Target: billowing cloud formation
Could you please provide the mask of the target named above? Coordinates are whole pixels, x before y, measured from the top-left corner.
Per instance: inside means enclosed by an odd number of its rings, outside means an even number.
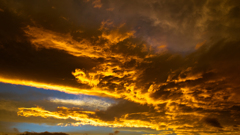
[[[96,0],[94,1],[65,1],[59,2],[53,1],[29,2],[9,1],[11,2],[2,1],[4,7],[0,7],[5,12],[0,12],[0,14],[7,22],[2,22],[1,27],[9,23],[10,28],[2,28],[1,48],[1,63],[0,82],[23,85],[75,94],[83,94],[107,97],[119,100],[116,104],[109,105],[104,102],[105,109],[93,111],[85,110],[80,108],[62,107],[50,110],[37,107],[19,107],[18,115],[28,117],[32,116],[46,118],[51,118],[70,121],[61,123],[60,125],[84,125],[118,127],[130,127],[149,128],[157,130],[174,129],[164,134],[208,134],[212,133],[233,134],[239,134],[239,113],[240,103],[238,99],[240,95],[239,90],[240,61],[239,48],[240,41],[238,37],[240,29],[239,8],[240,3],[236,1],[219,0],[189,1],[173,1],[169,0],[153,1],[138,0],[129,2],[124,0],[111,1],[105,0]],[[51,102],[56,102],[64,104],[80,104],[79,100],[51,99]],[[43,5],[36,9],[34,4]],[[11,21],[16,18],[19,22]]]

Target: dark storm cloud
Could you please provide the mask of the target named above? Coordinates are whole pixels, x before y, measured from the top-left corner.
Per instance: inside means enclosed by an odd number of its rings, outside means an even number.
[[[210,125],[214,127],[223,128],[219,122],[216,118],[205,118],[205,122]]]
[[[194,49],[195,45],[206,40],[210,39],[211,37],[220,38],[238,39],[237,35],[239,34],[239,18],[234,15],[238,13],[239,5],[239,1],[222,1],[218,0],[210,1],[206,0],[200,1],[195,0],[193,1],[177,1],[173,0],[149,1],[120,1],[110,1],[106,2],[110,7],[114,9],[112,14],[116,16],[110,16],[115,20],[126,21],[126,24],[136,28],[136,35],[142,38],[150,44],[154,46],[158,46],[163,44],[167,44],[168,49],[177,52],[186,52]]]
[[[206,1],[168,1],[162,0],[164,1],[133,1],[129,2],[123,1],[109,2],[111,7],[114,8],[113,12],[118,15],[121,19],[127,22],[127,24],[132,25],[136,28],[137,33],[135,34],[143,38],[147,41],[154,46],[158,46],[162,44],[168,44],[168,48],[177,51],[185,51],[193,48],[198,42],[202,40],[201,34],[205,31],[202,27],[206,15],[202,14]],[[189,31],[190,28],[193,31]]]
[[[3,1],[4,8],[8,8],[10,5],[14,8],[6,9],[2,14],[5,18],[3,24],[0,26],[9,26],[2,28],[4,38],[2,41],[9,39],[7,42],[12,42],[10,43],[2,43],[2,48],[6,48],[1,53],[4,58],[1,65],[4,65],[2,74],[13,74],[16,76],[21,76],[27,78],[34,78],[31,76],[38,76],[38,81],[43,81],[47,78],[48,82],[70,84],[75,85],[71,73],[76,68],[80,68],[89,69],[97,65],[96,61],[86,58],[76,58],[67,54],[62,51],[57,51],[53,49],[41,49],[37,51],[26,41],[26,37],[21,37],[24,35],[22,28],[30,24],[43,27],[57,32],[64,33],[70,32],[75,40],[90,39],[91,42],[96,41],[90,37],[102,35],[99,29],[102,21],[107,19],[107,15],[110,19],[116,14],[125,22],[127,27],[132,27],[137,24],[136,22],[140,21],[139,27],[143,27],[143,31],[134,28],[136,36],[142,38],[145,42],[154,46],[155,42],[159,43],[159,38],[153,37],[159,35],[161,41],[162,40],[161,35],[164,35],[168,38],[173,38],[175,39],[166,39],[167,48],[172,47],[183,48],[184,45],[193,49],[197,43],[208,39],[194,40],[195,43],[190,42],[187,38],[186,34],[192,37],[188,38],[194,39],[191,32],[189,33],[188,29],[192,29],[198,31],[198,27],[205,29],[211,28],[209,37],[214,36],[216,37],[218,33],[224,33],[232,37],[238,34],[231,34],[230,30],[221,28],[221,32],[216,32],[217,28],[213,29],[210,25],[223,23],[224,28],[228,23],[228,27],[232,27],[236,28],[237,26],[230,25],[239,20],[233,16],[238,12],[238,7],[233,5],[237,5],[237,2],[222,2],[222,3],[205,1],[198,2],[198,1],[185,2],[162,1],[161,2],[155,1],[148,2],[144,1],[133,1],[129,3],[122,1],[111,2],[107,1],[102,1],[103,5],[102,9],[95,9],[90,2],[81,2],[67,1],[58,2],[52,1],[11,1],[9,2]],[[134,55],[135,51],[138,55],[142,47],[140,43],[137,42],[139,48],[134,48],[134,50],[125,47],[128,41],[127,40],[112,47],[113,52],[122,53],[125,55]],[[215,20],[220,16],[227,18],[229,18],[222,22],[213,22],[208,19],[199,26],[194,26],[206,18],[210,16],[214,18],[214,14],[216,9],[220,10],[216,14]],[[225,15],[220,7],[223,4],[229,9],[229,13]],[[15,37],[26,42],[20,42],[10,41],[10,37]],[[178,65],[173,65],[171,61],[169,67],[164,66],[165,70],[176,67]],[[96,11],[106,13],[99,16],[100,17],[93,17],[96,15]],[[166,79],[167,75],[163,70],[162,72],[161,78]],[[68,22],[60,17],[62,16],[66,16],[70,18]],[[150,35],[148,36],[155,39],[144,39],[145,35]],[[104,11],[104,9],[113,8],[113,11]],[[177,32],[183,32],[182,35],[184,38],[181,37],[174,38],[182,34]],[[176,64],[184,64],[176,59]],[[84,32],[76,32],[76,29],[78,29]],[[164,27],[166,22],[168,28],[170,29]],[[199,34],[199,32],[195,32],[195,36]],[[63,6],[70,7],[72,8],[63,8]],[[175,32],[176,36],[170,35]],[[114,24],[118,22],[113,19]],[[15,33],[15,35],[8,35],[7,33],[11,34]],[[130,39],[129,42],[136,42]],[[15,69],[17,64],[19,68]],[[152,13],[153,17],[148,14]],[[183,2],[185,6],[182,8]],[[87,9],[91,7],[91,11]],[[46,65],[44,69],[42,65]],[[19,14],[14,13],[19,11]],[[192,21],[189,21],[190,16]],[[145,54],[140,54],[144,57]],[[161,64],[168,64],[166,63],[158,63]],[[17,19],[19,21],[12,21]],[[177,39],[181,40],[183,41],[177,41]],[[172,27],[171,23],[174,23]]]
[[[153,111],[153,107],[150,107],[146,105],[139,105],[139,104],[127,101],[120,101],[118,104],[111,106],[105,111],[100,111],[96,113],[97,116],[104,120],[111,121],[115,120],[114,119],[114,118],[118,118],[124,115],[131,113],[137,113],[142,112]]]
[[[87,69],[93,67],[98,62],[88,58],[80,57],[75,57],[68,54],[63,51],[59,51],[51,49],[43,49],[37,50],[28,42],[27,37],[24,36],[23,28],[30,23],[30,18],[26,18],[19,15],[19,16],[7,10],[5,12],[0,14],[3,19],[0,26],[1,28],[1,60],[0,59],[1,67],[1,76],[11,76],[17,78],[21,77],[27,79],[31,80],[37,76],[37,81],[48,82],[52,82],[61,84],[69,84],[69,83],[74,85],[74,78],[70,73],[75,70],[75,68],[79,67]]]
[[[119,117],[125,114],[129,114],[128,118],[133,119],[137,118],[142,120],[154,118],[164,122],[160,117],[169,117],[175,120],[167,123],[177,125],[179,130],[187,130],[193,128],[187,124],[193,124],[194,122],[194,129],[201,129],[207,127],[202,123],[195,122],[203,120],[207,125],[224,129],[226,127],[235,129],[234,125],[238,124],[239,118],[236,109],[239,104],[238,98],[239,96],[239,75],[240,73],[238,69],[240,64],[238,53],[240,50],[238,41],[233,41],[221,40],[211,43],[206,43],[196,51],[184,57],[173,55],[164,55],[156,56],[159,61],[153,59],[151,63],[139,64],[138,69],[145,69],[137,80],[136,87],[141,87],[143,92],[147,91],[150,85],[161,84],[163,85],[157,85],[155,91],[151,96],[154,100],[156,102],[160,100],[165,101],[169,100],[173,102],[158,108],[164,113],[150,113],[151,108],[144,109],[144,106],[139,106],[144,110],[142,111],[139,107],[136,112],[141,112],[147,111],[150,116],[149,118],[144,115],[135,114],[129,109],[124,109],[128,106],[133,106],[131,108],[138,107],[136,105],[128,103],[122,107],[118,107],[118,105],[111,107],[105,112],[100,112],[96,114],[103,120],[113,120],[114,117]],[[221,119],[221,125],[219,122],[217,119]],[[108,111],[113,113],[108,114]],[[210,117],[217,117],[213,119]],[[237,105],[234,108],[233,105]],[[163,57],[162,60],[159,58]]]
[[[239,45],[240,25],[239,12],[240,6],[239,0],[202,0],[183,1],[169,0],[154,1],[136,0],[130,1],[122,0],[110,1],[106,0],[98,1],[12,1],[1,1],[0,14],[3,21],[0,22],[1,31],[0,46],[0,76],[21,79],[86,88],[91,92],[103,93],[114,98],[121,98],[128,101],[121,101],[117,104],[111,106],[105,111],[96,111],[96,115],[89,118],[98,118],[106,122],[112,121],[116,118],[124,120],[141,120],[150,124],[152,129],[162,129],[167,127],[176,129],[176,133],[183,133],[196,128],[196,132],[215,132],[219,129],[207,129],[211,127],[221,128],[222,132],[228,132],[239,125],[239,101],[240,49]],[[2,110],[1,120],[10,121],[14,120],[33,122],[41,118],[17,118],[16,114],[11,116],[8,112],[18,108],[13,103],[9,103],[11,107]],[[46,110],[50,110],[51,106],[41,101],[37,104],[47,107]],[[53,121],[42,118],[40,122],[52,123],[56,124],[55,118]],[[27,103],[24,107],[31,107]],[[2,104],[1,108],[7,108]]]

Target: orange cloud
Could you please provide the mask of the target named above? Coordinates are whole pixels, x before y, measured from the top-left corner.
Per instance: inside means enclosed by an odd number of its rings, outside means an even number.
[[[114,22],[112,22],[108,20],[107,21],[103,21],[100,29],[98,29],[102,31],[102,34],[100,38],[106,39],[112,44],[116,44],[126,39],[134,36],[135,31],[121,31],[121,28],[123,28],[125,24],[122,24],[118,27],[114,27],[113,23]],[[109,28],[113,27],[112,29]]]
[[[161,124],[157,122],[152,122],[144,121],[136,119],[137,120],[131,119],[126,119],[126,116],[124,116],[118,119],[115,119],[115,121],[104,121],[98,118],[95,114],[95,112],[87,111],[77,111],[77,108],[69,109],[65,107],[59,107],[57,112],[51,112],[43,109],[39,107],[35,107],[37,108],[19,108],[18,115],[21,116],[28,117],[33,116],[37,117],[39,116],[45,118],[52,117],[58,119],[70,119],[68,118],[78,121],[74,123],[69,124],[73,126],[87,125],[98,126],[117,127],[141,127],[150,128],[158,130],[162,129],[160,127]],[[67,126],[68,124],[67,125],[59,123],[59,125]]]
[[[99,80],[98,80],[96,75],[92,74],[91,73],[86,75],[86,73],[80,69],[75,69],[75,72],[72,72],[72,73],[75,77],[80,83],[87,84],[91,86],[96,86],[99,82]]]
[[[111,30],[107,32],[105,28],[104,29],[105,25],[110,25],[108,21],[108,23],[103,23],[100,29],[101,30],[103,30],[102,36],[110,42],[110,44],[108,43],[104,44],[104,46],[100,46],[92,44],[91,42],[85,39],[83,39],[79,42],[74,40],[70,34],[63,34],[40,28],[29,26],[28,26],[23,30],[30,39],[31,43],[38,49],[45,48],[49,49],[49,48],[61,50],[65,51],[71,55],[79,57],[79,56],[93,58],[93,59],[98,58],[102,58],[110,60],[114,58],[122,62],[131,61],[129,60],[135,59],[139,61],[142,61],[142,59],[135,56],[129,56],[127,57],[122,54],[118,54],[113,52],[109,49],[109,46],[113,43],[117,43],[126,39],[132,36],[134,32],[120,32],[119,29],[123,26],[121,26],[115,30]]]
[[[18,85],[30,86],[32,87],[41,88],[49,90],[55,90],[71,94],[85,94],[90,95],[107,96],[107,95],[111,97],[120,98],[117,94],[106,91],[102,91],[102,90],[97,88],[87,89],[83,89],[69,86],[65,86],[53,84],[32,81],[19,79],[12,79],[1,77],[0,78],[0,82],[5,83],[13,84]]]
[[[101,0],[95,0],[91,3],[94,5],[94,8],[101,8],[102,6]]]
[[[155,112],[149,113],[151,112],[133,113],[125,114],[118,118],[116,117],[114,121],[103,120],[98,115],[97,117],[96,112],[90,111],[84,111],[79,108],[74,108],[58,107],[57,110],[52,112],[39,107],[34,107],[32,108],[19,108],[18,114],[19,116],[30,117],[30,116],[37,117],[49,118],[62,119],[72,119],[76,121],[72,123],[60,123],[57,125],[66,126],[73,126],[90,125],[94,126],[113,127],[125,127],[146,128],[150,128],[156,130],[163,130],[172,129],[173,131],[160,132],[160,134],[164,134],[164,133],[168,134],[173,132],[177,134],[196,133],[201,133],[214,132],[219,129],[212,127],[200,123],[203,119],[203,115],[199,115],[195,113],[185,114],[179,111],[172,114],[167,114],[167,116],[161,116]],[[225,127],[221,128],[227,132],[228,134],[231,130],[231,133],[239,133],[238,131],[232,132],[232,127]]]
[[[206,39],[205,41],[198,43],[195,47],[196,50],[202,46],[206,43]]]
[[[97,46],[92,46],[92,45],[89,41],[85,40],[83,40],[80,42],[78,42],[72,39],[72,35],[71,37],[70,34],[62,34],[54,32],[44,29],[35,27],[27,26],[24,30],[25,32],[30,38],[31,43],[37,47],[39,49],[43,47],[49,49],[47,48],[51,48],[65,51],[72,55],[77,56],[86,56],[92,58],[106,57],[104,53],[103,55],[103,48],[101,48]]]

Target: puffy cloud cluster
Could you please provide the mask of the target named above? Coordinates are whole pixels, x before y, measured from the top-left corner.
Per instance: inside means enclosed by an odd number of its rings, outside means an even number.
[[[154,1],[137,0],[129,1],[121,0],[111,1],[107,0],[83,1],[65,1],[59,2],[53,1],[23,2],[12,0],[8,1],[1,1],[2,5],[0,15],[5,21],[1,22],[1,27],[0,52],[2,56],[0,62],[1,66],[0,78],[1,82],[60,91],[67,93],[92,95],[116,99],[118,103],[110,105],[102,100],[102,110],[91,111],[78,108],[71,108],[63,107],[50,110],[37,107],[19,107],[18,115],[27,117],[38,116],[45,118],[51,118],[57,121],[62,120],[70,120],[66,122],[58,122],[62,125],[90,125],[97,126],[150,128],[156,130],[166,130],[166,134],[208,134],[212,133],[223,134],[238,134],[239,132],[240,95],[239,88],[240,76],[240,41],[238,37],[240,29],[239,21],[240,5],[239,1],[202,0],[180,1],[166,0]],[[57,102],[63,104],[73,104],[84,105],[77,101],[52,98],[50,102]],[[16,107],[6,109],[7,101],[3,100],[4,104],[0,105],[0,110],[16,112]],[[36,4],[41,5],[35,10]],[[10,27],[4,27],[7,23]],[[13,21],[14,18],[20,22]]]

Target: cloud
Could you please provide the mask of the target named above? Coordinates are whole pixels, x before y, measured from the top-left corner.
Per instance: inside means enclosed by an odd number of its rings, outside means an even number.
[[[216,55],[221,52],[222,56],[221,60],[226,60],[233,54],[226,52],[226,47],[230,47],[234,50],[237,50],[235,43],[223,42],[223,48],[218,50],[214,49],[218,44],[216,44],[206,50],[205,46],[200,47],[197,51],[185,57],[175,56],[168,54],[157,56],[158,58],[168,59],[169,65],[163,64],[168,67],[165,69],[170,71],[166,73],[166,78],[156,78],[153,84],[150,76],[154,75],[150,71],[154,70],[160,73],[165,71],[161,71],[161,68],[155,69],[156,66],[149,66],[150,64],[160,65],[161,61],[157,62],[153,58],[145,58],[149,60],[152,59],[152,63],[144,63],[143,65],[139,65],[138,69],[141,68],[145,69],[140,76],[137,77],[136,82],[131,85],[134,87],[126,87],[131,91],[124,91],[126,92],[118,95],[123,96],[124,99],[132,101],[133,102],[122,102],[110,107],[105,111],[96,112],[92,117],[84,116],[87,121],[93,121],[98,123],[98,126],[131,127],[147,127],[158,130],[167,128],[173,128],[176,133],[185,132],[190,129],[198,129],[197,132],[201,132],[202,128],[207,128],[201,123],[195,121],[200,121],[206,117],[210,118],[215,115],[219,118],[225,115],[225,118],[221,118],[223,123],[219,124],[219,122],[214,119],[208,119],[204,121],[211,126],[218,127],[226,130],[229,128],[233,128],[233,119],[229,117],[225,120],[226,116],[230,116],[236,118],[235,113],[230,109],[233,104],[237,105],[238,101],[234,100],[231,96],[236,96],[237,93],[238,83],[225,78],[232,77],[238,72],[235,69],[233,75],[230,70],[223,70],[214,63],[218,63]],[[33,115],[31,111],[28,112],[26,107],[26,113],[23,109],[22,115],[38,116],[42,116],[37,113]],[[56,118],[62,119],[58,113],[52,112],[45,112],[42,117],[48,117],[48,113],[56,115]],[[179,64],[179,68],[174,62],[180,59],[182,63],[188,62],[188,66]],[[68,115],[78,121],[82,117],[73,117],[71,113],[65,113]],[[170,70],[172,61],[175,69]],[[145,99],[139,100],[137,99],[144,95]],[[142,77],[144,79],[144,83],[140,83]],[[133,123],[129,126],[124,124],[125,123]],[[150,67],[153,67],[152,70],[145,70]],[[208,60],[204,60],[202,59],[208,56]],[[77,122],[72,125],[78,125],[81,124]],[[211,129],[208,131],[214,131],[217,129]],[[196,59],[191,63],[191,62],[194,57]],[[239,61],[236,59],[231,59],[234,61]],[[145,105],[140,105],[141,103],[145,103]],[[225,69],[230,67],[222,67]],[[104,78],[109,76],[101,76]],[[194,123],[194,125],[188,124],[190,123]],[[151,79],[147,79],[148,76]],[[223,103],[220,105],[217,103]],[[114,120],[115,124],[112,123]]]
[[[0,110],[13,111],[18,111],[18,108],[16,104],[17,104],[17,102],[5,100],[1,100]]]
[[[19,133],[19,130],[17,128],[13,128],[14,131],[18,133]]]
[[[204,121],[211,126],[221,128],[223,128],[216,118],[205,118],[205,120]]]
[[[10,126],[13,126],[13,124],[8,122],[4,123],[5,122],[0,121],[0,131],[3,132],[11,132],[14,130],[10,128],[12,127]]]
[[[102,24],[100,28],[101,31],[103,31],[101,37],[102,38],[107,40],[112,44],[116,44],[122,41],[123,41],[128,38],[134,36],[135,31],[126,31],[126,27],[125,29],[123,29],[125,24],[124,23],[119,26],[116,28],[114,26],[113,22],[112,22],[109,20],[105,21],[104,21],[100,24]]]
[[[118,130],[114,131],[114,133],[109,133],[109,135],[114,135],[119,133],[121,131],[116,131]]]
[[[131,2],[123,0],[105,1],[64,1],[60,2],[50,1],[40,1],[36,3],[28,1],[1,1],[4,10],[0,15],[5,20],[1,22],[0,59],[0,82],[59,91],[74,94],[84,94],[114,98],[120,102],[110,105],[98,100],[93,104],[104,109],[84,113],[89,110],[85,109],[66,107],[70,104],[79,105],[85,104],[92,105],[92,98],[82,104],[79,100],[52,99],[51,102],[65,105],[57,110],[49,109],[45,104],[38,103],[47,109],[25,105],[21,106],[2,100],[4,104],[0,106],[3,119],[7,121],[6,115],[10,117],[6,112],[15,112],[19,107],[19,115],[31,118],[31,122],[42,117],[40,122],[55,123],[62,123],[62,125],[84,125],[118,127],[143,127],[158,130],[172,129],[177,134],[189,133],[194,134],[217,132],[225,133],[239,131],[234,125],[238,125],[239,117],[239,78],[240,72],[239,49],[239,1],[212,1],[208,0],[176,1],[169,0],[153,1],[140,0]],[[19,116],[20,121],[25,118]],[[51,117],[53,121],[45,119]],[[12,115],[11,120],[17,117]]]
[[[43,47],[49,49],[47,48],[52,48],[65,51],[72,55],[77,56],[85,56],[90,57],[97,58],[101,57],[100,53],[102,53],[103,48],[102,48],[95,46],[90,45],[88,44],[92,44],[87,41],[75,42],[70,35],[64,35],[43,29],[38,28],[36,27],[32,27],[28,26],[25,31],[25,32],[31,39],[31,43],[34,45],[38,48],[42,48]],[[80,50],[84,50],[85,51],[80,51]]]
[[[56,132],[49,132],[45,131],[47,132],[42,132],[38,133],[34,132],[26,132],[19,135],[69,135],[66,133],[58,132],[60,133]]]
[[[121,131],[116,130],[115,132],[114,130],[114,134],[117,134]]]
[[[133,102],[125,101],[121,101],[119,102],[115,105],[113,105],[107,108],[107,110],[103,111],[96,112],[96,115],[102,119],[104,120],[108,120],[110,121],[120,117],[123,116],[133,113],[133,114],[136,113],[143,113],[151,110],[152,109],[154,108],[152,107],[150,107],[146,105],[141,105]]]
[[[101,8],[102,6],[101,0],[95,0],[91,3],[94,5],[94,8]]]
[[[19,108],[24,106],[25,107],[32,107],[37,105],[41,105],[51,110],[55,110],[55,108],[60,104],[52,104],[51,102],[43,101],[30,101],[32,100],[24,101],[20,100],[16,101],[8,100],[0,100],[0,101],[2,104],[0,108],[0,117],[2,124],[0,125],[6,125],[1,127],[6,128],[4,129],[0,128],[1,131],[12,132],[13,130],[14,124],[7,124],[8,122],[19,123],[31,123],[42,124],[53,125],[57,125],[58,123],[67,122],[73,122],[73,120],[60,120],[52,118],[47,119],[38,117],[39,118],[32,118],[20,117],[17,115],[18,109]]]
[[[50,90],[56,90],[67,93],[74,94],[81,94],[81,90],[82,89],[77,88],[71,87],[51,84],[41,83],[27,80],[15,79],[1,78],[3,77],[0,78],[1,82],[6,83],[18,85],[22,85],[34,87],[38,88],[42,88]],[[85,93],[89,90],[85,89],[83,89],[82,90],[86,92],[82,92],[84,93],[87,94]]]
[[[77,99],[64,99],[54,98],[50,98],[50,102],[66,105],[68,104],[72,105],[85,107],[90,108],[95,110],[97,109],[102,110],[106,110],[110,105],[111,107],[111,103],[105,101],[100,99],[89,98]]]

